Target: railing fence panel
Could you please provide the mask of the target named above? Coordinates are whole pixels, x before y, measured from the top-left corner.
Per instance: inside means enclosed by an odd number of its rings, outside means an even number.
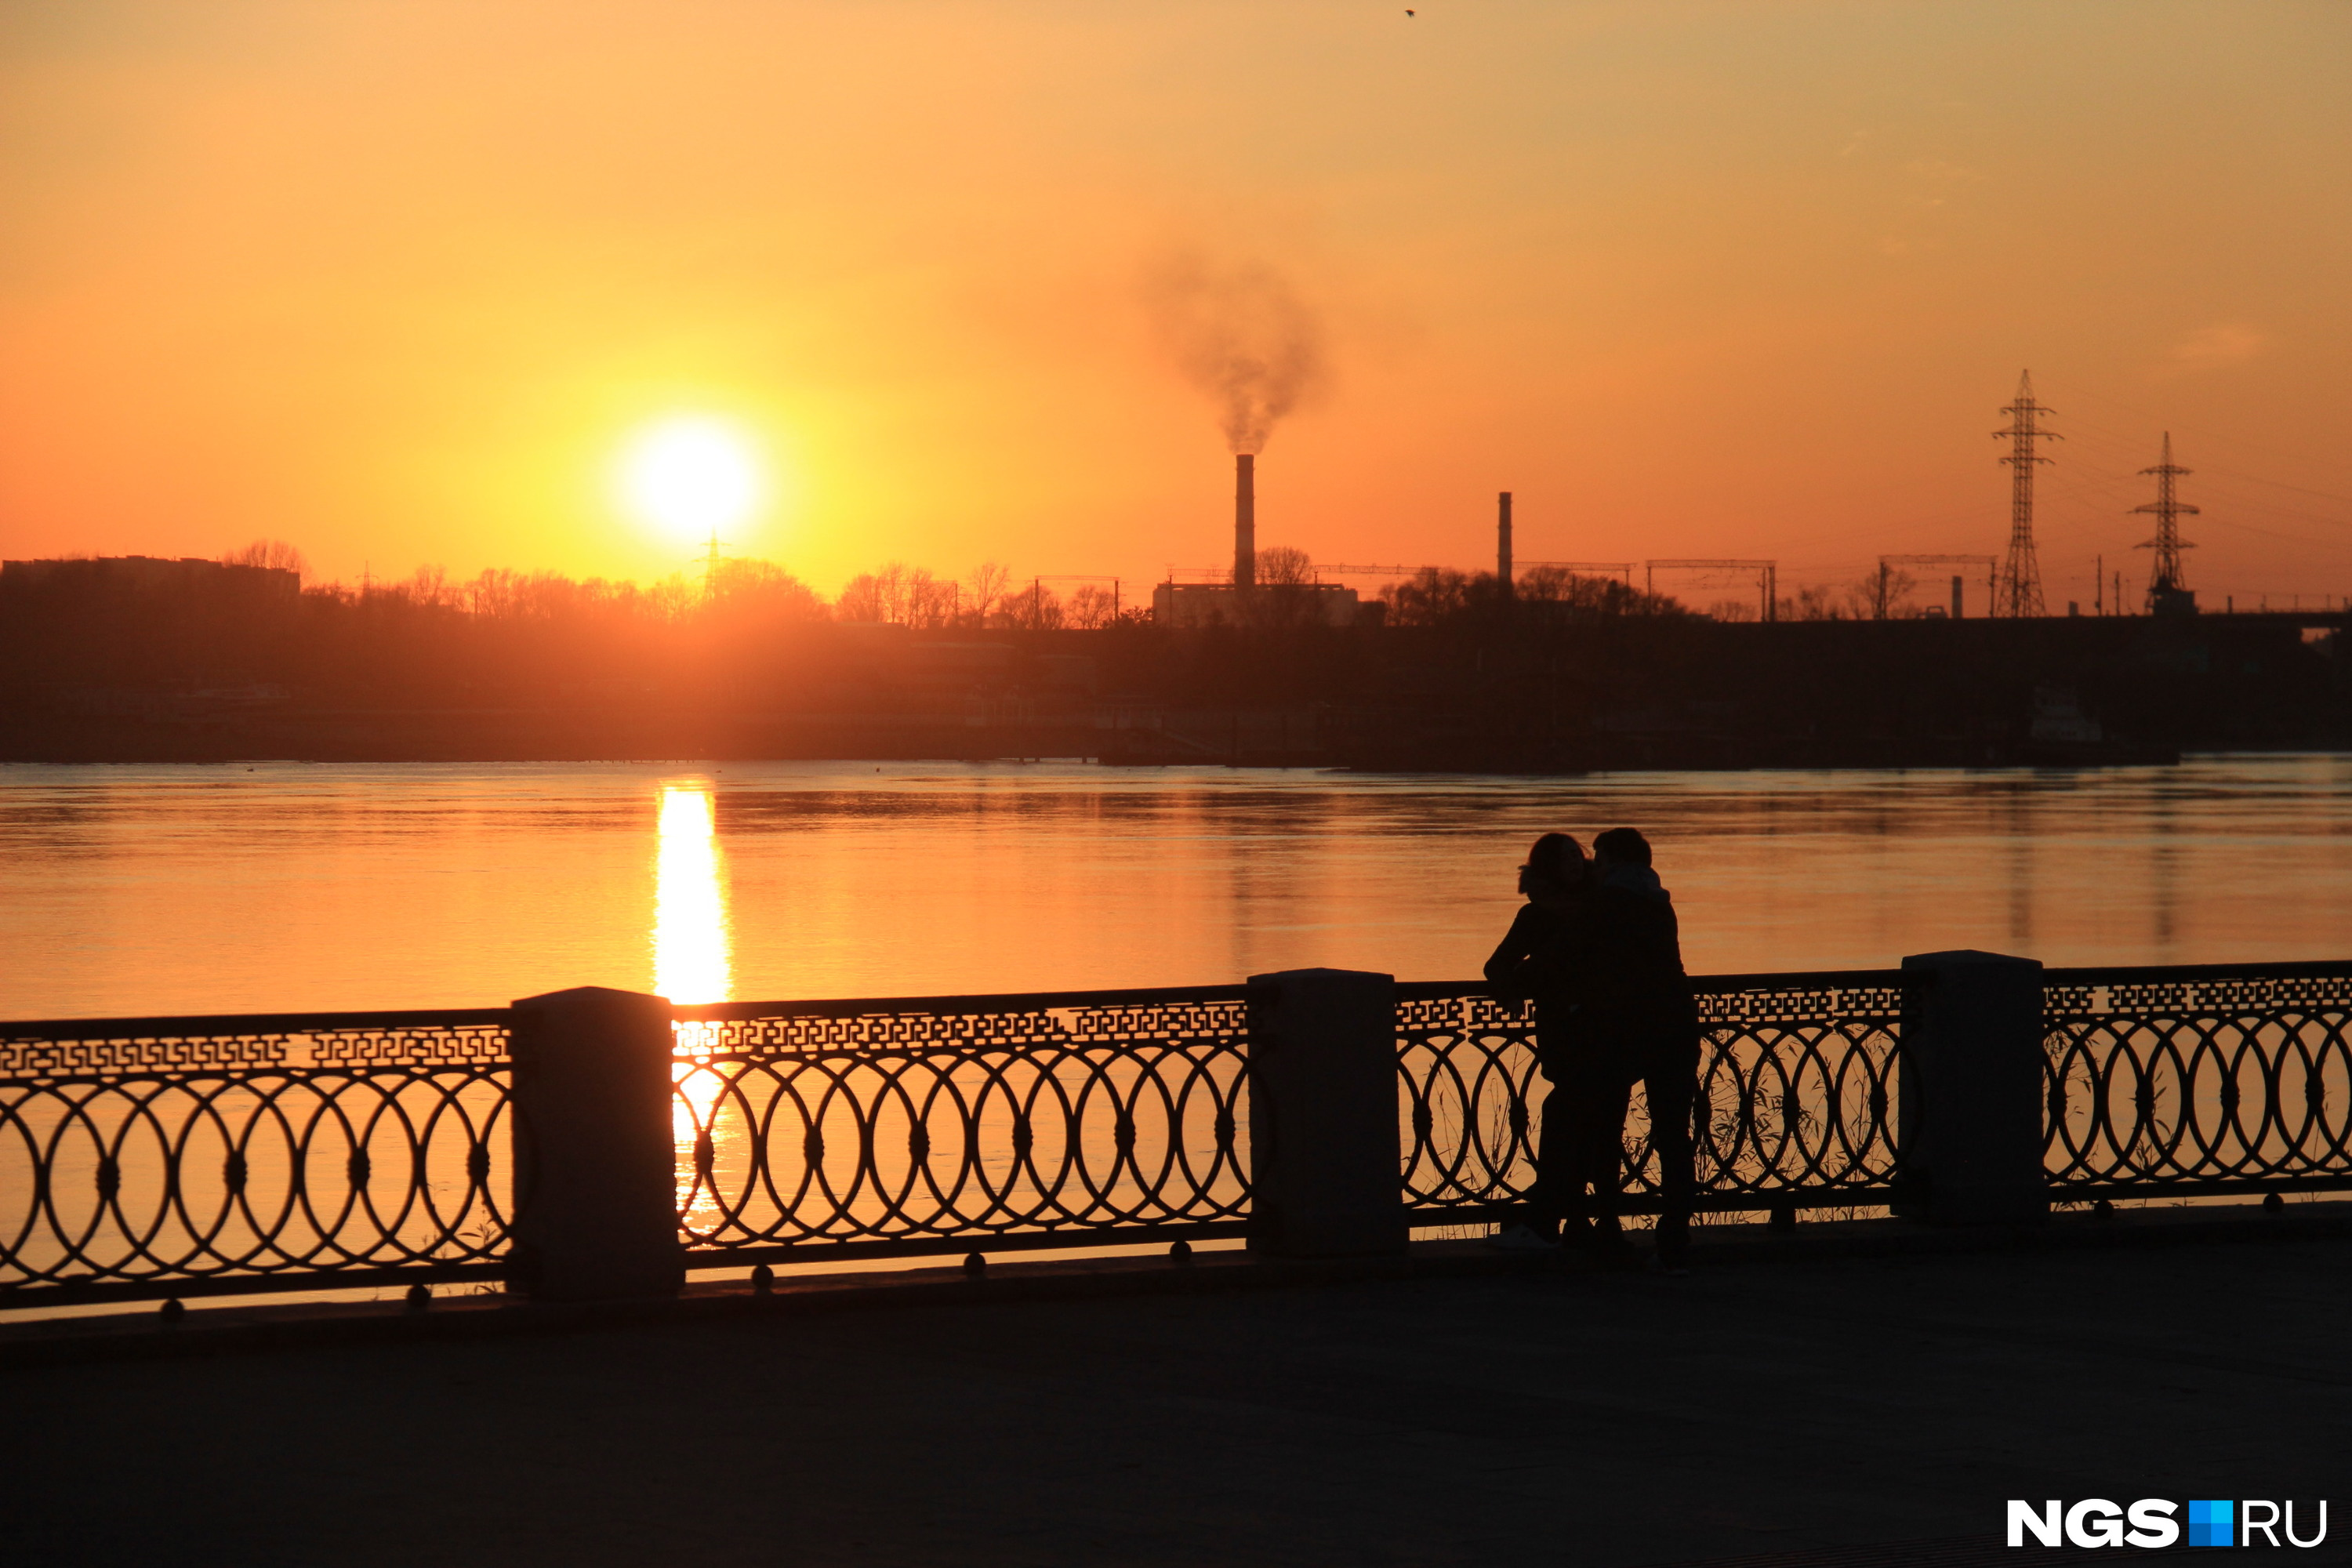
[[[680,1229],[692,1266],[1240,1236],[1251,1205],[1245,992],[1235,987],[677,1007],[671,1111]],[[496,1277],[505,1265],[513,1194],[509,1014],[488,1010],[0,1024],[0,1304]],[[2049,1195],[2061,1201],[2352,1188],[2352,963],[2047,971],[2042,979]],[[1700,1207],[1717,1211],[1883,1205],[1896,1197],[1906,971],[1700,976],[1696,1136]],[[1487,1223],[1524,1200],[1533,1182],[1545,1093],[1535,1017],[1468,982],[1394,987],[1401,1194],[1412,1224]],[[1640,1091],[1625,1132],[1626,1209],[1655,1210],[1659,1178]]]
[[[1884,1204],[1894,1182],[1895,1063],[1901,1024],[1901,971],[1703,978],[1696,982],[1700,1028],[1695,1128],[1699,1202],[1708,1209],[1761,1208],[1787,1197]],[[1534,1008],[1498,1002],[1477,984],[1401,984],[1397,1044],[1406,1200],[1422,1224],[1438,1223],[1449,1210],[1464,1217],[1524,1202],[1533,1184],[1543,1101],[1550,1085],[1538,1068]],[[1655,1208],[1660,1187],[1645,1095],[1633,1093],[1624,1147],[1628,1208]]]
[[[511,1199],[507,1146],[506,1031],[499,1015],[406,1015],[281,1019],[139,1020],[115,1025],[6,1025],[0,1044],[0,1293],[43,1286],[68,1289],[328,1285],[334,1277],[494,1264],[503,1253]]]
[[[2352,1185],[2352,967],[2318,973],[2289,972],[2054,972],[2045,988],[2047,1170],[2054,1195],[2209,1194]]]
[[[1247,1211],[1246,1017],[1239,987],[1216,991],[1069,997],[1064,1006],[1004,1006],[1005,999],[941,1000],[936,1014],[883,1013],[880,1004],[829,1003],[822,1013],[782,1004],[681,1010],[677,1106],[682,1225],[698,1263],[726,1256],[950,1250],[997,1243],[1083,1245],[1132,1231],[1238,1225]]]

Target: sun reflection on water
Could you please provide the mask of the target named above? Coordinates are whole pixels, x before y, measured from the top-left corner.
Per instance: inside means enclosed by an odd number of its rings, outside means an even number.
[[[651,942],[655,990],[676,1005],[730,1000],[732,976],[731,932],[723,861],[717,837],[712,793],[701,784],[662,786],[658,816],[655,910]],[[718,1152],[703,1152],[723,1088],[719,1075],[702,1064],[709,1054],[705,1025],[677,1025],[677,1058],[673,1070],[680,1089],[673,1107],[673,1136],[681,1186],[693,1193],[686,1222],[695,1227],[708,1226],[720,1216],[706,1181],[698,1180],[697,1172],[711,1170]]]
[[[676,1004],[727,1001],[731,988],[731,943],[728,903],[710,791],[703,785],[663,785],[659,810],[655,921],[652,937],[655,991]]]

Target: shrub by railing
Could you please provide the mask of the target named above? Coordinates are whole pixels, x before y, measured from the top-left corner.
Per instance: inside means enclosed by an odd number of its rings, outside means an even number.
[[[45,1022],[0,1024],[0,1304],[58,1287],[84,1300],[499,1277],[507,1226],[507,1013],[483,1010]]]
[[[1249,991],[1235,987],[675,1007],[671,1116],[680,1232],[689,1266],[1160,1242],[1243,1235],[1253,1208]],[[495,1010],[0,1024],[0,1305],[497,1279],[508,1270],[517,1103],[509,1049],[513,1013]],[[2352,963],[2048,971],[2042,978],[2043,1192],[2057,1200],[2352,1188]],[[1699,1205],[1716,1211],[1900,1203],[1922,1090],[1901,1083],[1930,974],[1889,971],[1700,977]],[[1465,983],[1393,986],[1402,1212],[1423,1227],[1489,1219],[1526,1193],[1542,1093],[1530,1018]],[[1657,1178],[1637,1094],[1624,1207],[1654,1210]],[[2032,1071],[2030,1007],[2017,1028]]]

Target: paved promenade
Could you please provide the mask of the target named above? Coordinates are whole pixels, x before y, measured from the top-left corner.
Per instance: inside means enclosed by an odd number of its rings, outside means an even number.
[[[1036,1564],[1650,1564],[1766,1555],[1852,1563],[2047,1560],[2087,1555],[1998,1550],[2004,1498],[2330,1498],[2333,1516],[2352,1509],[2351,1242],[2273,1242],[1752,1264],[1669,1279],[1559,1271],[1090,1300],[930,1306],[680,1322],[427,1344],[357,1345],[2,1370],[5,1558],[27,1563],[440,1565]],[[2296,1565],[2352,1561],[2352,1519],[2338,1517],[2325,1548],[2285,1554]]]

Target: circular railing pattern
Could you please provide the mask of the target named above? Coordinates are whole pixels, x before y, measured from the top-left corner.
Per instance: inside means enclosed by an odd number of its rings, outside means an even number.
[[[1786,984],[1699,982],[1700,1058],[1694,1116],[1699,1194],[1709,1207],[1759,1205],[1779,1194],[1884,1196],[1895,1178],[1895,1062],[1900,1031],[1901,989],[1895,976],[1869,973],[1825,985],[1813,976],[1790,976]],[[1402,987],[1398,1005],[1400,1096],[1407,1207],[1421,1211],[1484,1208],[1522,1201],[1532,1184],[1542,1098],[1550,1087],[1537,1067],[1532,1009],[1496,1001],[1481,987],[1416,985]],[[1643,1095],[1635,1093],[1626,1135],[1627,1191],[1649,1198],[1659,1190]]]
[[[509,1097],[502,1025],[402,1025],[242,1034],[137,1035],[57,1039],[15,1037],[0,1047],[0,1289],[249,1280],[378,1269],[492,1262],[504,1253],[509,1200],[503,1161],[491,1152],[506,1141]]]
[[[2339,1184],[2352,1178],[2352,975],[2204,979],[2108,985],[2053,984],[2044,992],[2047,1165],[2053,1186],[2082,1193],[2101,1189],[2248,1190],[2292,1182]]]
[[[1496,1000],[1482,989],[1441,996],[1419,994],[1417,987],[1397,1002],[1397,1038],[1403,1184],[1408,1209],[1434,1210],[1517,1201],[1534,1182],[1539,1102],[1549,1084],[1538,1073],[1531,1014],[1527,1009]]]
[[[948,1241],[976,1246],[1009,1236],[1070,1233],[1074,1245],[1100,1231],[1240,1220],[1248,1206],[1244,1005],[1234,1000],[1024,1010],[737,1017],[681,1022],[676,1093],[681,1226],[694,1251]]]

